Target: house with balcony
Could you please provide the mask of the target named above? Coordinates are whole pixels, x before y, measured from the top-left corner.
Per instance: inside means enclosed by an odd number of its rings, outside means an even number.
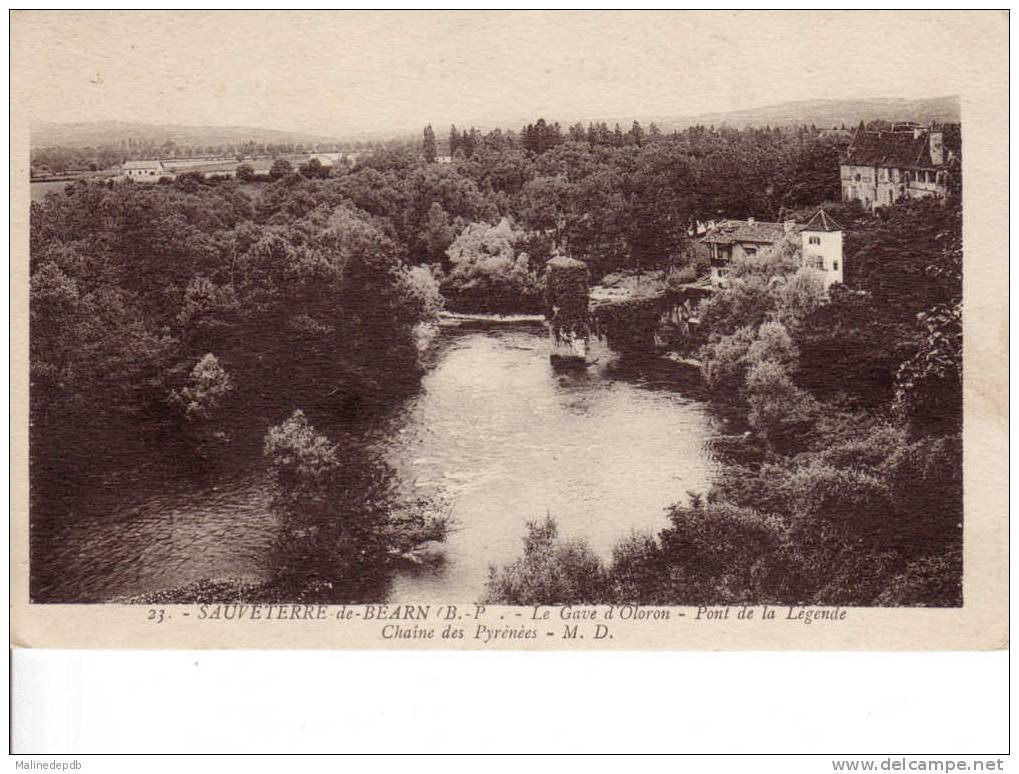
[[[942,131],[932,128],[922,128],[914,123],[891,124],[889,129],[857,132],[839,164],[843,201],[857,200],[868,210],[872,211],[905,198],[944,197],[947,191],[948,165],[952,157],[951,151],[946,152]]]
[[[735,260],[743,258],[752,258],[795,231],[796,225],[792,220],[783,223],[758,221],[751,217],[744,220],[723,220],[710,226],[706,234],[700,241],[708,247],[709,253],[712,285],[723,285],[728,275],[730,264]]]
[[[725,220],[711,226],[701,242],[708,247],[712,286],[726,286],[732,261],[742,259],[752,259],[784,239],[799,240],[801,265],[821,272],[825,290],[837,282],[843,282],[844,261],[843,256],[843,228],[821,208],[802,226],[793,221],[775,222],[756,221],[753,217],[746,220]]]

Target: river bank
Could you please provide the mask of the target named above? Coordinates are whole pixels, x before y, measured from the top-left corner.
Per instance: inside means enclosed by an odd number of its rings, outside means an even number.
[[[511,321],[448,316],[432,346],[421,388],[388,414],[377,416],[364,431],[365,440],[391,470],[391,482],[400,502],[412,504],[424,498],[440,500],[455,522],[437,561],[393,563],[379,591],[380,598],[401,602],[474,602],[482,595],[489,568],[515,556],[530,521],[554,514],[566,534],[585,537],[607,558],[616,542],[635,530],[654,532],[667,524],[663,510],[690,489],[705,491],[715,473],[709,440],[717,434],[715,421],[692,391],[696,385],[662,359],[621,362],[609,356],[579,373],[558,373],[549,366],[546,331],[533,316]],[[73,513],[50,514],[51,532],[35,554],[37,601],[59,601],[71,594],[91,601],[172,602],[251,600],[287,601],[287,590],[272,587],[280,534],[258,449],[246,448],[244,459],[202,461],[194,471],[164,469],[157,475],[119,477],[117,490],[84,490]],[[221,455],[237,453],[227,445]]]

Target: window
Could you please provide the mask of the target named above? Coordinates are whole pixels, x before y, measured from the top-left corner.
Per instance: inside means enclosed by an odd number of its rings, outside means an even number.
[[[744,247],[744,252],[747,257],[753,257],[757,255],[757,247],[753,246]]]
[[[816,236],[810,236],[808,239],[808,243],[812,245],[820,245],[821,241],[820,237]]]
[[[833,270],[837,272],[839,268],[839,264],[838,260],[833,260]]]
[[[893,191],[889,190],[888,193],[888,201],[890,205],[893,201]]]

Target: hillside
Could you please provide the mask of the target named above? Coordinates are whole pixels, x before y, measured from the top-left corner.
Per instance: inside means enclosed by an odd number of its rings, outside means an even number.
[[[708,113],[697,115],[651,119],[663,130],[681,129],[697,125],[712,126],[727,125],[740,128],[748,126],[779,126],[799,124],[813,124],[819,127],[841,126],[854,127],[862,120],[912,121],[924,124],[931,122],[960,122],[960,106],[958,97],[946,96],[925,99],[884,98],[849,100],[840,99],[795,101],[736,111]]]
[[[67,147],[77,147],[118,145],[130,139],[136,142],[160,145],[170,140],[178,145],[206,146],[242,144],[248,141],[270,144],[302,143],[307,144],[326,144],[335,142],[337,138],[255,127],[233,126],[191,126],[179,124],[156,124],[137,122],[101,121],[84,123],[41,123],[33,126],[31,132],[31,143],[33,148],[58,146]]]

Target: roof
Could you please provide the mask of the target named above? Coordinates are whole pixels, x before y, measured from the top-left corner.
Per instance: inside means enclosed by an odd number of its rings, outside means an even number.
[[[191,164],[186,166],[176,167],[171,167],[174,171],[180,174],[191,172],[207,173],[218,172],[235,172],[239,164],[236,162],[217,162],[205,164]]]
[[[783,223],[737,220],[726,220],[719,223],[706,234],[701,241],[706,243],[727,244],[746,242],[765,244],[773,244],[781,240],[786,234],[786,228]]]
[[[128,161],[123,164],[123,169],[159,169],[163,168],[162,162],[158,160],[144,160],[140,161]]]
[[[915,139],[912,132],[896,131],[858,132],[847,152],[843,163],[856,165],[905,168],[916,167],[935,167],[930,157],[929,133],[923,130]]]
[[[801,231],[824,232],[833,232],[843,230],[841,226],[822,209],[821,209],[802,227]]]

